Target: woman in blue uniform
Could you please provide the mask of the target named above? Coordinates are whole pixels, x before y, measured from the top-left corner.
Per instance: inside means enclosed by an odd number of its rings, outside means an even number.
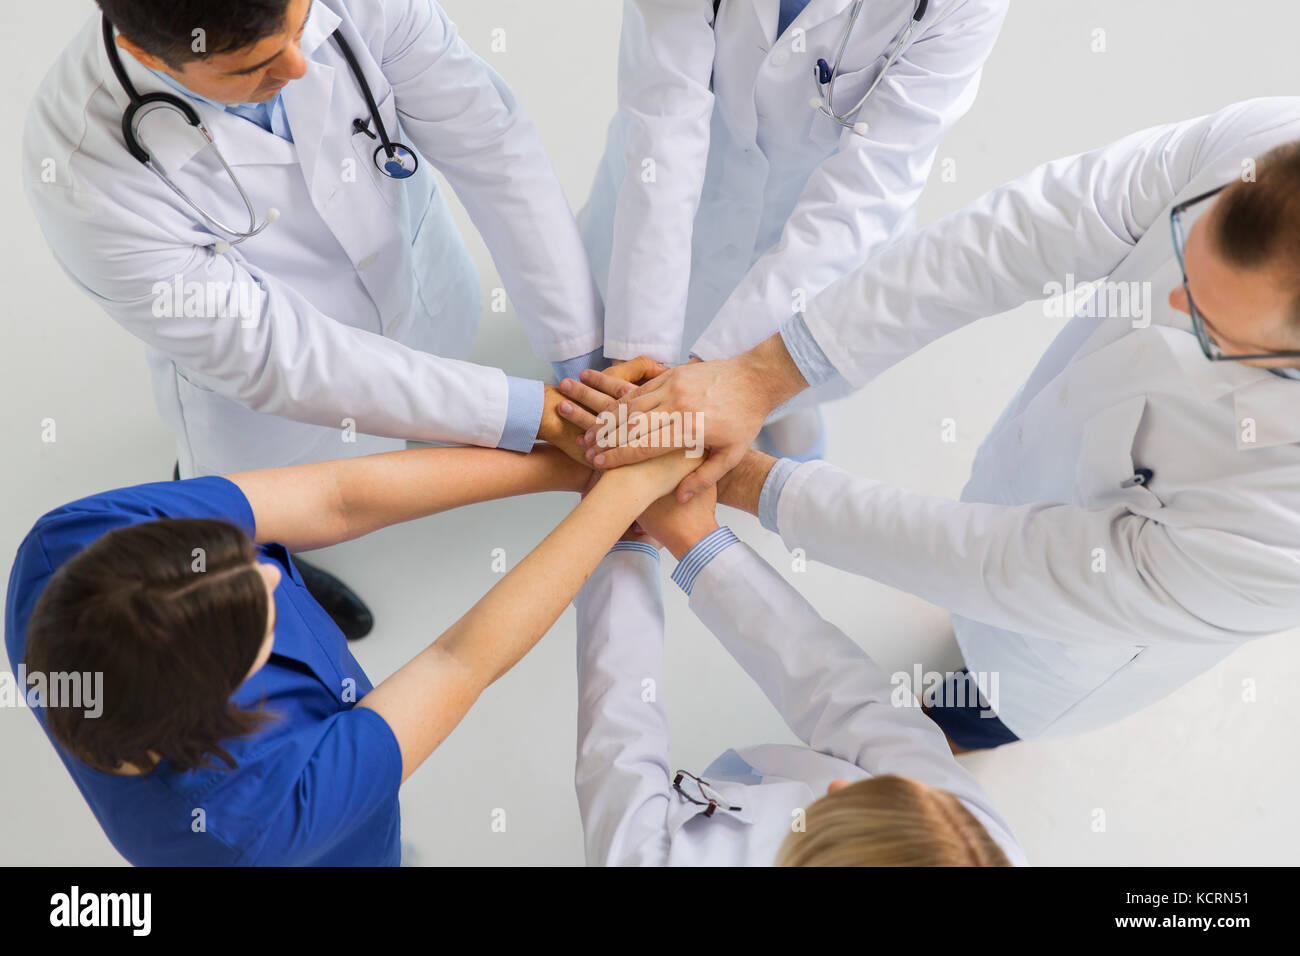
[[[10,663],[28,675],[102,674],[102,714],[33,696],[34,712],[114,846],[133,864],[393,865],[399,863],[399,786],[451,732],[483,690],[521,658],[553,624],[607,550],[650,502],[667,492],[699,462],[665,458],[603,477],[566,520],[447,632],[381,684],[374,688],[327,613],[309,595],[288,553],[325,547],[390,525],[466,504],[523,493],[584,489],[592,473],[553,447],[529,455],[480,448],[437,448],[119,489],[73,502],[42,517],[19,547],[9,585],[4,636]]]

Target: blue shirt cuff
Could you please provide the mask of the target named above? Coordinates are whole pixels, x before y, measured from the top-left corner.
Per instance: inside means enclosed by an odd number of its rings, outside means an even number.
[[[790,477],[799,466],[800,462],[787,458],[782,458],[777,461],[770,470],[760,493],[758,516],[763,527],[779,535],[778,519],[778,506],[783,488]]]
[[[727,526],[721,526],[700,540],[684,555],[671,576],[672,580],[690,597],[695,580],[713,558],[734,544],[738,544],[739,540]]]
[[[571,378],[578,381],[581,371],[590,368],[602,371],[610,366],[611,362],[603,356],[603,348],[598,348],[584,355],[556,362],[551,363],[555,374],[557,383],[564,378]]]
[[[525,452],[531,450],[539,432],[544,407],[545,391],[542,381],[523,379],[507,375],[508,393],[506,422],[497,447],[504,449]]]
[[[835,378],[840,374],[827,357],[807,327],[802,313],[797,313],[780,327],[780,335],[792,359],[810,387],[816,387]]]
[[[620,551],[638,551],[648,554],[654,558],[657,563],[660,559],[660,554],[659,549],[644,541],[618,541],[610,550],[610,554]]]

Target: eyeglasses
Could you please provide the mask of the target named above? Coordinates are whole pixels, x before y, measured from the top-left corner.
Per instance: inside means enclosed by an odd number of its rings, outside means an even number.
[[[741,811],[741,807],[728,805],[722,795],[712,788],[708,782],[690,773],[680,770],[674,775],[673,786],[676,791],[691,803],[707,808],[703,815],[710,818],[718,808],[733,812]]]
[[[1213,197],[1227,187],[1222,186],[1187,200],[1175,206],[1170,213],[1172,235],[1174,248],[1179,264],[1193,330],[1204,354],[1211,361],[1235,361],[1300,357],[1300,351],[1283,351],[1243,354],[1225,354],[1210,337],[1203,316],[1195,304],[1192,296],[1186,271],[1184,253],[1188,232],[1184,229],[1183,217],[1188,209]]]

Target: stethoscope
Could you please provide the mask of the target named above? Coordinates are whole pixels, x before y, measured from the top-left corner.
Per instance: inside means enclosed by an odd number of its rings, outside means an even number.
[[[275,207],[269,208],[264,221],[259,225],[251,200],[192,105],[176,95],[159,91],[141,95],[128,77],[117,51],[112,24],[105,15],[102,20],[104,46],[114,73],[131,101],[122,115],[122,131],[126,147],[133,157],[150,169],[183,201],[214,229],[233,238],[216,242],[213,250],[223,255],[234,245],[258,235],[281,216]],[[144,118],[160,108],[177,112],[204,137],[239,193],[249,216],[248,228],[241,231],[217,219],[204,210],[173,182],[164,170],[155,163],[140,141],[139,128]],[[380,142],[373,155],[376,168],[387,177],[398,180],[409,178],[418,169],[418,161],[413,151],[404,145],[390,139],[371,90],[350,46],[338,30],[332,33],[363,94]],[[353,132],[376,138],[362,118],[353,121]]]
[[[853,120],[901,54],[911,37],[914,27],[924,16],[928,7],[928,0],[918,0],[912,16],[903,32],[892,47],[884,65],[869,88],[849,110],[839,113],[834,110],[833,103],[835,84],[838,77],[842,58],[865,0],[855,0],[848,23],[843,33],[833,65],[823,58],[818,60],[814,68],[816,95],[811,101],[810,105],[843,127],[865,136],[868,132],[867,123]]]

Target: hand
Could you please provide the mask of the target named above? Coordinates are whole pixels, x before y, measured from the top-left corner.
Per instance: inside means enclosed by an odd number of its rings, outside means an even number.
[[[641,501],[635,513],[640,514],[656,500],[672,492],[685,477],[700,467],[705,460],[704,456],[690,456],[686,451],[669,449],[669,453],[637,463],[626,468],[603,472],[597,487],[604,489],[608,484],[610,493],[618,494],[630,501],[634,499]]]
[[[573,401],[560,404],[557,409],[561,417],[582,431],[596,428],[598,414],[616,407],[615,398],[668,371],[668,367],[646,356],[641,356],[633,360],[613,365],[603,372],[584,370],[579,381],[567,378],[558,383],[561,393]],[[590,385],[595,383],[601,383],[606,391]],[[588,443],[584,440],[579,443],[585,447]]]
[[[673,495],[666,495],[653,503],[638,520],[638,525],[664,546],[679,560],[697,543],[718,527],[715,515],[716,497],[713,489],[706,489],[691,498],[687,504],[679,504]]]
[[[683,444],[683,437],[672,432],[689,420],[692,436],[709,448],[709,459],[677,489],[679,503],[712,486],[740,462],[772,409],[808,386],[777,333],[746,353],[734,358],[679,366],[630,391],[617,383],[600,379],[598,373],[583,373],[583,382],[618,400],[613,407],[625,406],[628,423],[627,434],[618,436],[622,447],[594,447],[600,429],[590,427],[584,437],[588,458],[596,468],[609,469],[663,455],[667,449]]]
[[[583,432],[579,427],[564,420],[558,412],[558,407],[566,402],[565,397],[553,386],[545,385],[544,405],[537,437],[557,447],[571,458],[591,467],[589,460],[585,457],[586,445],[582,442]]]

